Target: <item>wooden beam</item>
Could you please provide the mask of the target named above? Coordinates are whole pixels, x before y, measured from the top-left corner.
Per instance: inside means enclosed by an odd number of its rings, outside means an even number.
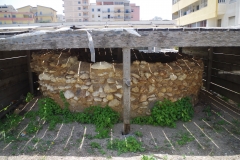
[[[27,60],[28,70],[29,84],[29,88],[31,93],[34,94],[33,84],[33,80],[32,73],[30,65],[31,61],[31,55],[30,51],[26,51],[27,53]]]
[[[129,134],[130,130],[130,120],[131,104],[130,97],[131,97],[130,93],[131,86],[130,88],[131,82],[131,75],[130,77],[131,71],[131,54],[130,48],[123,48],[123,124],[124,122],[123,129],[123,134],[125,135]]]
[[[135,30],[142,36],[140,37],[135,35],[128,32],[124,30],[122,31],[110,30],[108,31],[100,29],[92,30],[91,34],[93,39],[95,49],[96,48],[115,48],[152,46],[159,47],[167,47],[171,46],[186,47],[219,47],[223,46],[228,47],[235,47],[240,46],[240,29],[209,29],[197,28],[194,30],[184,30],[181,28],[176,29],[141,29]],[[41,34],[33,35],[35,34],[25,34],[25,36],[11,37],[0,39],[0,50],[6,51],[7,50],[24,50],[47,49],[76,48],[88,48],[88,40],[86,31],[82,30],[76,30],[72,31],[68,31],[48,32]]]
[[[207,79],[207,83],[206,81],[207,85],[206,88],[209,92],[211,81],[212,67],[212,62],[213,52],[213,48],[212,47],[208,49],[208,64]]]

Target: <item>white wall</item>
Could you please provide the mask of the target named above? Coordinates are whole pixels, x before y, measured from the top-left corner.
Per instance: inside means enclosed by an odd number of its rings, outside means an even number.
[[[240,4],[239,0],[235,0],[237,1],[233,3],[229,3],[230,1],[231,0],[227,0],[226,3],[227,4],[219,4],[219,10],[218,14],[219,14],[217,19],[222,19],[222,22],[221,27],[226,27],[235,26],[240,24],[239,13],[240,8]],[[225,9],[225,14],[222,14],[222,13]],[[235,19],[233,18],[229,18],[231,17],[235,17]],[[230,21],[232,20],[234,19],[234,21]]]

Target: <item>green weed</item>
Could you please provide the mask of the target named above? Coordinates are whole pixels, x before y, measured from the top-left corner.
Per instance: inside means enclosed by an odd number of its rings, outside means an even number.
[[[28,92],[26,97],[25,102],[27,102],[27,103],[31,101],[34,97],[34,95],[29,92]]]
[[[151,156],[143,155],[141,158],[141,160],[157,160],[155,157]]]
[[[195,139],[187,132],[185,133],[181,133],[176,136],[178,137],[177,144],[181,146],[182,146],[188,143],[189,142],[193,141]]]
[[[129,136],[131,137],[128,137],[122,140],[118,139],[114,139],[111,143],[111,141],[108,141],[107,148],[109,149],[118,151],[118,155],[123,154],[121,153],[134,152],[139,152],[137,151],[141,152],[145,150],[144,149],[142,146],[142,143],[138,141],[135,137]]]
[[[91,144],[90,142],[91,148],[101,149],[101,145],[99,143],[95,142],[91,142]]]
[[[143,136],[142,132],[138,131],[137,130],[134,134],[138,137],[143,137]]]
[[[139,124],[146,124],[163,126],[176,127],[176,121],[180,120],[186,122],[191,120],[193,116],[194,112],[190,97],[185,97],[175,102],[171,102],[171,101],[165,99],[163,102],[159,101],[154,104],[154,106],[151,111],[151,116],[139,117],[134,118],[132,121],[132,123]]]

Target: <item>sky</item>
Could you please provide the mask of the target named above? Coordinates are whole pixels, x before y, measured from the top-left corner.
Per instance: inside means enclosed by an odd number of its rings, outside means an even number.
[[[166,19],[171,20],[172,16],[171,15],[172,5],[172,1],[170,0],[130,0],[131,3],[135,3],[136,5],[140,6],[140,20],[149,20],[155,17],[156,16],[163,18],[161,19]],[[39,5],[50,7],[56,10],[57,10],[58,13],[56,14],[63,14],[63,10],[64,8],[62,7],[63,3],[63,0],[0,0],[0,4],[2,5],[6,4],[7,5],[12,5],[16,8],[19,8],[28,5],[34,6]],[[97,1],[95,0],[90,0],[90,3],[94,3]]]

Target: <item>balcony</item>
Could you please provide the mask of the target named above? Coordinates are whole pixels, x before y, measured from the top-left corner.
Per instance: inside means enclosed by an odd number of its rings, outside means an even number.
[[[89,15],[84,14],[83,17],[88,17]]]
[[[89,9],[88,8],[84,8],[81,10],[85,11],[89,11]]]
[[[114,11],[102,11],[102,13],[114,13]]]
[[[39,14],[35,15],[38,17],[47,16],[55,16],[51,13],[46,13],[44,14]]]
[[[124,19],[124,17],[114,17],[114,19]]]
[[[44,20],[46,21],[42,20],[37,20],[36,23],[50,23],[52,21],[48,20]]]
[[[82,4],[83,6],[88,5],[90,5],[86,2],[83,2]]]
[[[114,17],[103,17],[103,19],[114,19]]]
[[[114,13],[124,13],[124,11],[114,11]]]

